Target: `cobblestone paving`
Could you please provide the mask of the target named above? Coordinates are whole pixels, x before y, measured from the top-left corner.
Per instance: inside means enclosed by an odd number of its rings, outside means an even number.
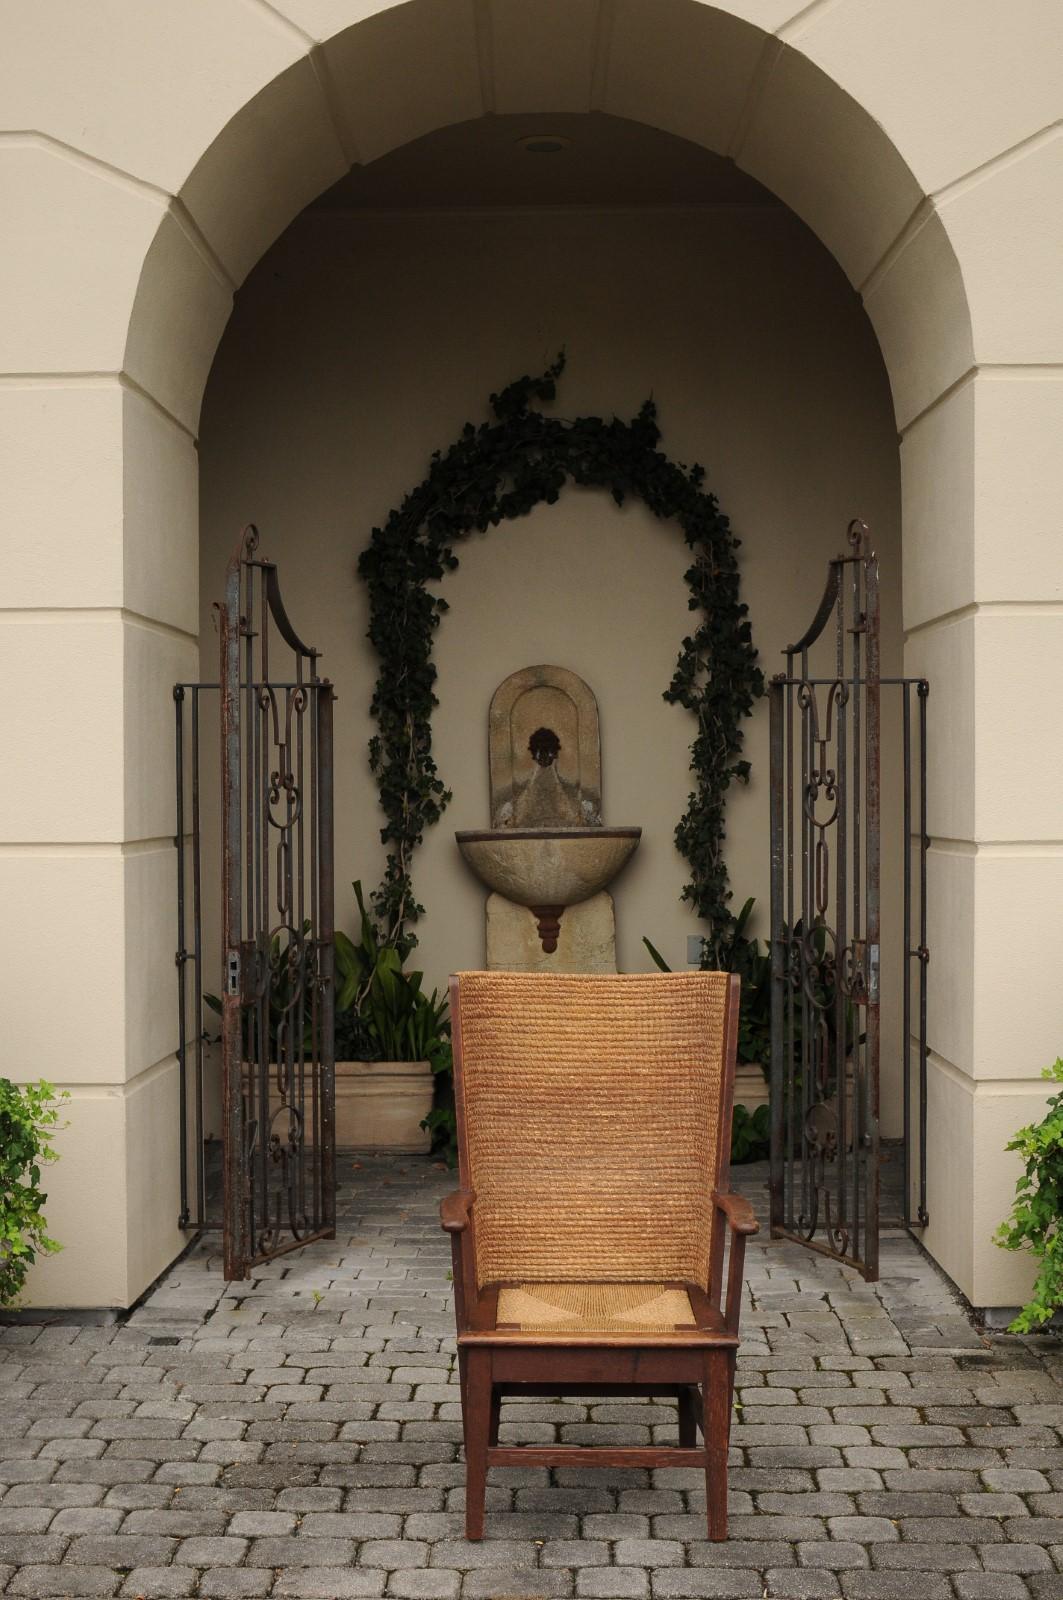
[[[699,1473],[512,1469],[492,1471],[485,1542],[472,1546],[462,1539],[462,1469],[447,1248],[437,1224],[436,1203],[454,1179],[426,1162],[366,1161],[352,1173],[336,1240],[286,1257],[226,1290],[214,1244],[200,1243],[122,1326],[16,1325],[0,1329],[0,1588],[8,1596],[405,1597],[409,1600],[543,1600],[558,1596],[888,1600],[1055,1600],[1063,1595],[1063,1356],[1055,1346],[976,1333],[943,1279],[903,1234],[885,1237],[882,1281],[874,1287],[801,1248],[756,1239],[750,1250],[731,1476],[731,1539],[720,1546],[706,1542]],[[660,1402],[539,1402],[504,1406],[503,1440],[638,1443],[675,1438],[675,1412]]]

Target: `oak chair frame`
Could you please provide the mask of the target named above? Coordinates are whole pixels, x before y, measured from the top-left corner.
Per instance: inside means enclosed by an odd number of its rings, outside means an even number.
[[[534,1331],[496,1326],[499,1283],[479,1287],[477,1276],[475,1194],[471,1187],[463,1076],[460,977],[450,978],[460,1188],[440,1202],[441,1226],[451,1237],[466,1475],[466,1538],[476,1541],[483,1538],[487,1468],[497,1466],[695,1467],[705,1471],[708,1537],[715,1542],[727,1538],[727,1465],[746,1238],[760,1230],[749,1201],[727,1189],[740,995],[740,978],[731,974],[727,985],[720,1106],[715,1163],[709,1289],[684,1283],[696,1325],[671,1331],[581,1332]],[[679,1408],[679,1446],[499,1445],[500,1404],[505,1396],[566,1396],[674,1396]],[[729,1239],[725,1300],[723,1286],[725,1237]]]

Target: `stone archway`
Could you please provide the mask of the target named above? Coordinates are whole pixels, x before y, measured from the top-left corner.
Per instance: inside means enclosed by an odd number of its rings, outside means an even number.
[[[9,18],[9,123],[0,148],[12,242],[3,260],[6,303],[19,307],[2,340],[10,507],[3,634],[12,682],[32,654],[36,689],[16,705],[4,862],[9,966],[27,985],[8,1043],[19,1069],[72,1085],[78,1129],[56,1174],[54,1228],[78,1244],[39,1273],[39,1303],[128,1303],[179,1248],[167,1124],[172,1105],[169,727],[159,713],[174,678],[193,676],[196,632],[196,429],[202,388],[237,285],[286,222],[345,169],[443,124],[500,110],[604,109],[663,127],[732,156],[811,224],[862,295],[890,372],[902,451],[908,668],[932,677],[941,738],[930,790],[935,894],[932,1121],[953,1139],[932,1153],[932,1250],[975,1302],[1017,1300],[1022,1270],[987,1244],[1010,1182],[999,1148],[1041,1095],[1036,1071],[1053,1050],[1052,921],[1063,885],[1057,799],[1061,774],[1042,756],[1017,787],[999,779],[1051,724],[1050,673],[1063,622],[1051,533],[1062,468],[1052,444],[1063,409],[1063,331],[1053,259],[1059,242],[1058,15],[1046,0],[956,8],[790,0],[607,0],[526,7],[503,0],[416,0],[383,8],[369,0],[249,0],[238,8],[169,0],[152,9],[114,0],[103,10],[57,0]],[[101,953],[98,964],[71,963],[69,1007],[48,1002],[55,936],[74,903],[87,913]],[[1013,996],[1022,990],[1022,1034],[1015,1038]]]

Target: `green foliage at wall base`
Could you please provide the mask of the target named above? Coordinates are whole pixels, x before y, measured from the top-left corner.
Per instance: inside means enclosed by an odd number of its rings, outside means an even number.
[[[371,706],[378,730],[370,742],[370,764],[379,786],[386,857],[384,880],[372,898],[383,940],[405,957],[416,942],[413,926],[422,910],[412,888],[411,861],[426,829],[439,821],[451,797],[433,759],[431,719],[436,703],[432,642],[448,603],[431,588],[459,565],[454,549],[461,540],[556,500],[567,483],[607,490],[618,505],[635,496],[661,520],[675,520],[693,556],[685,577],[696,624],[683,640],[664,700],[685,706],[697,722],[690,755],[695,784],[675,832],[675,844],[689,864],[690,878],[681,895],[706,922],[709,950],[722,950],[734,921],[723,853],[725,797],[731,782],[748,778],[749,763],[741,758],[743,720],[764,688],[745,606],[741,600],[736,540],[714,496],[704,488],[704,469],[674,463],[657,448],[661,438],[654,403],[648,399],[631,421],[546,416],[531,406],[553,402],[565,359],[561,356],[539,377],[523,376],[490,398],[491,420],[466,424],[454,445],[434,455],[427,476],[374,533],[358,564],[369,593],[369,636],[381,663]]]
[[[770,1154],[770,1107],[762,1103],[751,1112],[744,1104],[734,1105],[730,1161],[733,1166],[767,1159]]]
[[[723,970],[738,974],[741,981],[741,1005],[736,1053],[738,1063],[756,1065],[768,1076],[771,1057],[770,1001],[771,997],[770,956],[760,953],[758,940],[748,938],[744,931],[756,903],[752,897],[746,901],[717,954],[720,966],[710,968],[708,952],[702,951],[701,970]],[[735,1104],[733,1110],[730,1160],[732,1164],[743,1164],[764,1159],[770,1155],[770,1107],[762,1104],[751,1111],[743,1104]],[[653,943],[644,935],[643,942],[655,964],[663,973],[674,971]]]
[[[1009,1332],[1028,1333],[1042,1328],[1063,1306],[1063,1099],[1063,1088],[1048,1100],[1046,1115],[1040,1122],[1021,1128],[1005,1148],[1020,1153],[1025,1167],[1016,1185],[1016,1195],[1010,1219],[999,1226],[995,1241],[1007,1250],[1029,1252],[1039,1264],[1031,1298],[1010,1326]],[[1063,1084],[1063,1058],[1058,1058],[1052,1066],[1043,1070],[1042,1077]]]
[[[338,929],[334,936],[337,983],[335,1033],[336,1060],[428,1061],[436,1072],[450,1068],[448,996],[423,992],[423,973],[404,971],[397,948],[382,942],[364,903],[361,881],[352,883],[359,915],[359,939],[356,943]]]
[[[48,1196],[40,1189],[42,1165],[57,1158],[49,1139],[58,1122],[58,1104],[69,1097],[64,1093],[58,1097],[52,1085],[42,1082],[20,1086],[0,1077],[0,1305],[11,1306],[21,1292],[30,1268],[39,1255],[57,1252],[61,1246],[47,1234],[43,1209]]]

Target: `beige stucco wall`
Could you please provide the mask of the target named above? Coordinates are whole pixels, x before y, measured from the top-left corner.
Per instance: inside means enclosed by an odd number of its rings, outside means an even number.
[[[885,672],[900,670],[899,464],[888,384],[871,328],[833,259],[783,207],[722,207],[696,212],[593,212],[411,216],[309,211],[293,225],[243,287],[208,383],[201,428],[201,609],[204,671],[217,649],[212,609],[237,529],[252,518],[282,573],[287,605],[336,684],[337,908],[349,923],[353,877],[375,886],[381,874],[380,813],[366,758],[376,661],[368,644],[365,592],[353,568],[370,531],[424,474],[431,453],[484,415],[487,394],[565,346],[568,360],[556,412],[631,416],[650,392],[657,398],[665,448],[678,461],[701,460],[740,538],[744,590],[765,670],[781,668],[781,648],[810,621],[850,516],[859,510],[874,526],[884,569]],[[620,969],[650,968],[644,933],[679,967],[698,922],[679,900],[686,872],[671,838],[689,792],[690,715],[661,700],[690,619],[684,575],[690,556],[676,526],[658,523],[639,501],[618,510],[608,494],[570,489],[554,504],[466,543],[442,589],[451,607],[437,635],[436,759],[455,800],[416,858],[415,885],[425,909],[417,958],[432,985],[484,960],[484,890],[459,860],[453,830],[488,826],[487,709],[494,687],[513,670],[544,660],[576,669],[596,692],[601,712],[605,822],[642,825],[643,843],[615,890]],[[764,935],[768,909],[767,701],[748,729],[753,782],[731,798],[728,858],[737,903],[755,894]],[[894,909],[899,840],[895,833],[884,871],[889,909]],[[885,1055],[896,1068],[900,1047],[894,1007]],[[892,1082],[884,1097],[892,1132],[901,1117]]]
[[[4,1068],[76,1083],[75,1120],[101,1095],[118,1103],[100,1172],[145,1241],[139,1257],[99,1209],[80,1208],[73,1160],[54,1173],[55,1208],[71,1219],[70,1248],[34,1285],[40,1300],[68,1300],[91,1282],[97,1302],[127,1303],[177,1248],[174,1196],[142,1167],[130,1085],[165,1068],[164,972],[173,941],[165,897],[141,892],[142,871],[168,871],[169,783],[156,721],[159,687],[189,668],[197,635],[195,440],[202,390],[236,285],[299,209],[344,169],[439,125],[496,110],[601,108],[663,126],[731,154],[813,226],[862,296],[885,356],[901,443],[908,665],[933,677],[940,741],[932,781],[933,878],[940,919],[932,990],[935,1093],[956,1108],[936,1125],[929,1245],[976,1302],[1014,1302],[1027,1280],[1024,1265],[993,1250],[986,1222],[1005,1208],[1014,1169],[1000,1153],[1017,1100],[1033,1111],[1044,1095],[1035,1075],[1059,1036],[1059,1003],[1052,965],[1063,885],[1055,695],[1063,641],[1058,552],[1063,460],[1057,447],[1063,377],[1061,61],[1063,14],[1053,0],[900,0],[886,7],[861,0],[618,0],[604,8],[565,1],[289,0],[224,7],[205,0],[48,1],[6,9],[0,72],[0,199],[8,229],[0,264],[0,395],[5,502],[0,652],[12,683],[34,662],[33,693],[11,703],[0,865],[5,970],[28,974],[1,1036]],[[99,983],[71,974],[82,1009],[54,1005],[55,932],[89,904],[109,938]]]

